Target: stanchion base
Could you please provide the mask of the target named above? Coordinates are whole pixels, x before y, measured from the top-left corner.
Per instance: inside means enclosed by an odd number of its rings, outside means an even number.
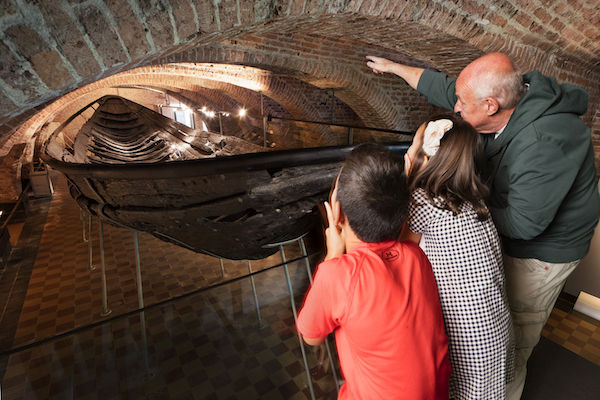
[[[111,314],[112,310],[108,309],[110,310],[104,311],[103,310],[100,314],[101,317],[105,317]]]

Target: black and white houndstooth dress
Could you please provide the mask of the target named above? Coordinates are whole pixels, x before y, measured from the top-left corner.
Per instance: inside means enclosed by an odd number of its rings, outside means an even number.
[[[491,218],[484,221],[478,221],[476,212],[470,203],[462,204],[459,214],[455,215],[450,211],[434,206],[443,204],[439,199],[429,200],[421,188],[412,194],[409,217],[409,227],[413,232],[422,234],[421,244],[432,265],[437,284],[449,342],[449,355],[452,368],[450,383],[450,397],[454,399],[505,399],[505,381],[512,380],[513,370],[514,346],[511,317],[505,290],[502,257],[499,239]]]

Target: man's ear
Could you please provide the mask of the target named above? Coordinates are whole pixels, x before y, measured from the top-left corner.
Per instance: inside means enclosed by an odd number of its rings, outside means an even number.
[[[490,116],[494,115],[501,109],[497,100],[491,97],[489,97],[484,100],[486,108],[487,115]]]

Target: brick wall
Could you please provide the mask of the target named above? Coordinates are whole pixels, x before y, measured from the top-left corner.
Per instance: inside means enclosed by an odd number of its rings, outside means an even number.
[[[349,1],[243,0],[196,0],[126,1],[111,0],[42,2],[23,2],[4,0],[0,9],[0,154],[4,154],[16,143],[28,141],[40,127],[115,86],[137,84],[172,90],[196,103],[206,102],[226,106],[244,105],[255,112],[260,108],[260,96],[255,89],[240,82],[245,79],[260,83],[264,106],[272,113],[310,120],[331,120],[331,104],[335,104],[336,121],[400,129],[413,129],[433,109],[401,81],[389,76],[376,76],[365,68],[365,54],[381,55],[414,65],[433,68],[455,75],[467,63],[485,52],[502,51],[513,57],[523,70],[538,69],[559,79],[583,86],[590,93],[590,107],[583,120],[592,128],[594,142],[600,149],[600,122],[598,106],[600,97],[600,13],[595,0],[499,0],[490,4],[476,0]],[[258,69],[222,67],[216,64],[236,64]]]

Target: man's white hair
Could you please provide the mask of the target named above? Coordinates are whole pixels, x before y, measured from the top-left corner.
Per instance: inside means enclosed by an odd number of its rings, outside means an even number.
[[[525,93],[525,86],[522,73],[517,69],[512,71],[491,71],[479,74],[472,83],[473,93],[478,100],[482,100],[489,97],[496,99],[501,109],[511,109],[515,107],[521,99]]]

